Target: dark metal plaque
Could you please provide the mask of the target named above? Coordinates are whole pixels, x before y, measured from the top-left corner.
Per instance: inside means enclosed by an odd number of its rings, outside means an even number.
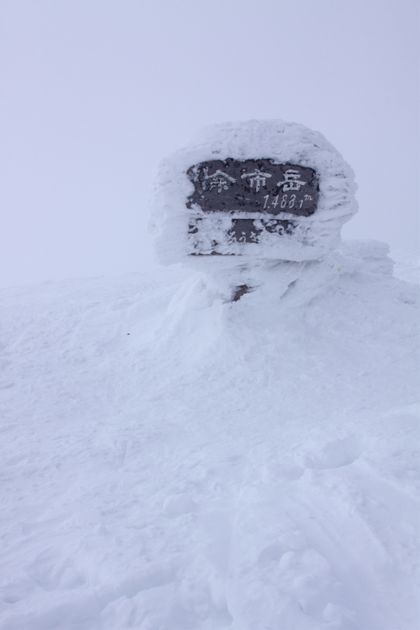
[[[241,160],[229,158],[225,160],[213,160],[202,162],[189,168],[187,173],[195,188],[187,200],[187,207],[192,208],[196,205],[204,212],[248,212],[272,215],[286,214],[300,216],[309,216],[316,211],[319,193],[318,176],[313,168],[288,163],[280,164],[268,158]]]
[[[227,242],[244,242],[257,243],[260,235],[264,230],[271,233],[275,233],[279,235],[291,234],[296,226],[295,222],[287,220],[271,219],[263,219],[257,220],[245,218],[232,218],[231,226],[226,232],[226,238]],[[201,228],[202,218],[196,217],[189,222],[188,231],[190,235],[198,234]],[[216,246],[217,242],[212,245]]]

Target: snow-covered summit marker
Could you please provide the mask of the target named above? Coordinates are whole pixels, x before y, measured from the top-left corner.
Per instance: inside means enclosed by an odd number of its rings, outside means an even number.
[[[279,121],[253,121],[229,123],[208,128],[199,137],[197,143],[183,149],[164,161],[159,174],[153,220],[158,232],[157,246],[160,259],[165,263],[182,262],[194,258],[218,255],[234,257],[237,264],[259,260],[295,261],[320,260],[339,245],[341,226],[356,212],[354,175],[352,171],[335,148],[319,133],[298,124]]]

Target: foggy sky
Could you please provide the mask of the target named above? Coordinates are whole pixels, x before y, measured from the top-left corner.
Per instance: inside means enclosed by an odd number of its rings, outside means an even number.
[[[419,3],[415,0],[298,0],[93,0],[0,0],[0,286],[71,277],[148,270],[153,266],[152,244],[147,229],[151,185],[158,162],[167,154],[186,144],[201,126],[216,122],[254,118],[278,118],[303,123],[321,132],[338,148],[356,172],[360,210],[344,230],[345,237],[385,240],[395,248],[413,253],[419,250],[419,82]]]

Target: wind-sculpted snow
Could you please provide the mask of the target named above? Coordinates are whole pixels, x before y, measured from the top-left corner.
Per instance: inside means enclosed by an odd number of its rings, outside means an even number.
[[[135,274],[118,278],[53,284],[1,291],[0,469],[2,508],[0,515],[0,630],[338,630],[416,630],[419,626],[420,547],[419,496],[420,487],[418,353],[418,288],[391,277],[391,264],[380,244],[355,244],[322,262],[307,262],[275,269],[264,285],[230,304],[206,276],[173,268],[151,279]]]
[[[189,167],[207,160],[271,158],[276,163],[293,163],[314,169],[319,177],[319,201],[317,211],[311,217],[299,217],[282,212],[277,218],[293,220],[296,227],[291,235],[285,234],[281,236],[265,231],[260,235],[258,243],[235,243],[223,244],[222,233],[230,220],[228,212],[200,213],[209,230],[209,238],[219,239],[218,252],[224,254],[232,254],[251,259],[274,259],[298,261],[319,259],[324,257],[339,244],[341,227],[356,211],[354,173],[339,153],[320,133],[295,123],[289,123],[279,120],[253,120],[240,123],[228,123],[212,126],[201,132],[196,143],[174,154],[162,163],[156,183],[151,219],[154,230],[158,255],[164,263],[185,262],[188,258],[193,266],[197,261],[191,259],[187,233],[191,212],[185,205],[194,188],[187,174]]]

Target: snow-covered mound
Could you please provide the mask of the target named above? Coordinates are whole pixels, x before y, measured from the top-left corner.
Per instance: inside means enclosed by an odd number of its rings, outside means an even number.
[[[418,351],[418,288],[391,277],[391,264],[380,244],[347,245],[329,260],[302,262],[299,275],[294,264],[268,274],[265,285],[229,304],[206,276],[176,268],[149,279],[138,275],[1,291],[0,469],[1,489],[0,536],[0,630],[367,630],[417,630],[419,626],[420,548],[420,493]]]
[[[193,251],[188,239],[188,226],[192,216],[200,220],[209,242],[218,241],[217,254],[233,254],[248,259],[269,259],[298,261],[322,258],[339,244],[341,226],[356,212],[354,173],[339,153],[325,138],[322,134],[296,123],[289,123],[279,120],[252,120],[239,123],[227,123],[208,127],[197,136],[195,143],[177,152],[162,163],[156,185],[151,223],[154,229],[158,254],[163,263],[185,262]],[[291,163],[314,169],[319,179],[319,199],[317,211],[310,216],[297,216],[284,210],[276,217],[293,221],[295,227],[292,234],[283,234],[280,238],[277,233],[263,232],[258,243],[241,242],[223,243],[223,236],[231,222],[228,212],[204,212],[196,207],[193,214],[185,203],[195,188],[187,173],[192,166],[208,160],[225,160],[231,158],[241,160],[264,158],[272,159],[276,163]],[[189,260],[192,265],[196,264],[196,260]]]
[[[420,256],[406,253],[400,250],[392,251],[392,256],[395,261],[394,271],[394,275],[399,278],[408,282],[420,284]]]

